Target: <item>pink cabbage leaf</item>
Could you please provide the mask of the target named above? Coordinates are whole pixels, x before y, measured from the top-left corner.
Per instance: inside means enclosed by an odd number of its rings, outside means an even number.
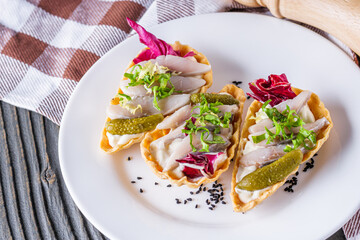
[[[140,25],[138,24],[134,21],[128,18],[127,17],[127,21],[130,27],[132,28],[138,33],[140,42],[146,45],[148,48],[140,53],[137,57],[132,60],[136,64],[140,62],[145,61],[152,59],[154,59],[159,56],[162,55],[168,55],[181,56],[179,51],[175,51],[172,46],[148,32]],[[188,52],[184,57],[188,57],[196,55],[192,52]]]
[[[204,176],[209,177],[213,175],[215,170],[214,169],[214,164],[219,155],[223,154],[223,152],[215,153],[215,154],[199,152],[196,152],[192,153],[188,153],[187,156],[182,159],[175,160],[184,166],[183,172],[187,177],[191,178],[195,178]]]
[[[289,83],[285,74],[277,75],[273,74],[273,75],[268,76],[268,80],[264,79],[259,79],[253,82],[249,83],[249,88],[254,93],[248,93],[246,94],[261,102],[265,102],[270,99],[273,100],[269,103],[272,107],[288,99],[293,99],[297,95],[292,91],[290,82]]]

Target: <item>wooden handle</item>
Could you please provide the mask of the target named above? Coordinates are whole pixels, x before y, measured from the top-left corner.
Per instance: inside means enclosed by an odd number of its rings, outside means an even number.
[[[273,15],[279,18],[285,18],[297,21],[311,25],[327,32],[338,38],[352,49],[356,53],[360,55],[360,0],[235,0],[247,6],[256,7],[268,7]]]

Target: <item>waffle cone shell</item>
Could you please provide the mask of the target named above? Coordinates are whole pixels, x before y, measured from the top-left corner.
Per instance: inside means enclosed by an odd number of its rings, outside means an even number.
[[[101,140],[100,141],[100,145],[101,149],[107,153],[112,153],[128,148],[134,144],[142,141],[146,133],[146,132],[142,133],[141,135],[136,138],[131,139],[126,143],[112,147],[109,143],[108,138],[106,134],[106,129],[104,128],[102,132]],[[184,45],[177,41],[172,45],[173,49],[180,52],[181,56],[183,56],[191,51],[195,53],[195,58],[197,62],[205,64],[210,65],[210,64],[206,57],[201,53],[197,51],[188,45]],[[212,78],[212,70],[202,75],[202,79],[206,81],[205,85],[201,87],[199,92],[204,93],[211,86],[213,81]],[[110,103],[115,105],[119,103],[118,98],[113,98]],[[136,64],[132,61],[126,69],[125,72]],[[123,93],[119,87],[118,93]],[[107,118],[106,121],[107,122],[111,120],[110,118]],[[128,78],[123,78],[124,81]],[[146,48],[141,51],[142,53]]]
[[[260,203],[273,194],[286,182],[287,178],[293,175],[297,172],[298,168],[297,168],[291,173],[282,181],[275,184],[260,194],[258,198],[251,201],[247,203],[242,202],[239,198],[235,190],[236,182],[236,176],[239,168],[243,150],[247,141],[249,134],[248,128],[255,124],[255,120],[250,118],[256,115],[255,114],[261,107],[263,104],[257,101],[253,101],[253,103],[249,106],[242,130],[241,135],[239,148],[235,157],[234,167],[232,176],[231,189],[231,197],[233,204],[233,210],[237,212],[245,212],[253,208]],[[328,120],[330,124],[322,128],[317,135],[317,142],[314,148],[310,151],[304,154],[302,162],[303,163],[312,158],[314,154],[318,151],[328,138],[330,133],[331,128],[333,127],[333,123],[331,119],[329,111],[326,109],[324,104],[316,94],[312,93],[312,94],[308,102],[308,106],[314,115],[316,121],[324,116]],[[303,90],[295,88],[291,88],[297,95]]]
[[[150,151],[150,144],[157,139],[164,136],[170,132],[170,129],[156,129],[146,134],[140,145],[141,153],[143,158],[148,165],[151,169],[159,178],[164,179],[168,179],[172,183],[178,186],[185,185],[192,188],[198,188],[201,184],[205,184],[216,181],[220,176],[224,172],[228,169],[231,160],[235,156],[235,152],[238,146],[239,142],[240,132],[240,128],[242,117],[243,105],[246,99],[243,90],[233,85],[230,84],[225,86],[220,92],[224,92],[228,93],[238,100],[239,100],[239,108],[238,112],[234,115],[234,119],[233,124],[234,130],[233,135],[230,140],[231,144],[227,149],[228,158],[221,164],[210,178],[204,177],[201,178],[196,181],[191,181],[185,176],[179,178],[171,171],[163,172],[163,169],[157,161]]]

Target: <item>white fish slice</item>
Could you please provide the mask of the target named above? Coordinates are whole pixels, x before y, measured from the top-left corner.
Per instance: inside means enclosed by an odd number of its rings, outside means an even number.
[[[185,121],[191,117],[191,112],[192,108],[191,105],[187,105],[182,107],[170,116],[166,118],[160,123],[157,125],[157,129],[172,129],[184,124]]]
[[[278,104],[279,105],[274,106],[279,112],[283,112],[286,109],[287,104],[291,110],[295,110],[298,114],[301,110],[306,104],[310,98],[312,92],[305,90],[307,91],[303,91],[294,98],[292,99],[287,100]]]
[[[206,81],[200,78],[189,77],[185,77],[177,75],[176,76],[172,76],[171,79],[170,79],[175,88],[176,89],[174,90],[181,91],[184,93],[189,93],[194,91],[206,84]]]
[[[323,118],[319,119],[312,123],[309,123],[302,126],[307,130],[317,132],[325,126],[326,126],[330,123],[329,122],[324,116]],[[279,141],[274,141],[273,143],[267,144],[266,143],[267,140],[266,139],[261,142],[256,144],[259,146],[271,146],[279,143]],[[260,132],[259,132],[252,134],[249,135],[249,139],[252,143],[253,141],[253,136],[258,136],[263,134],[267,131],[262,131]],[[300,128],[301,127],[296,127],[291,129],[294,134],[296,134],[299,132]],[[273,133],[277,132],[275,127],[268,129]],[[280,143],[283,143],[289,141],[288,139],[283,141],[280,141]],[[286,134],[288,134],[291,132],[287,130],[286,129]]]
[[[287,145],[278,145],[276,146],[275,146],[259,148],[246,154],[241,157],[240,164],[243,166],[259,166],[277,159],[285,155],[287,153],[283,151],[286,146]]]
[[[177,56],[169,55],[160,55],[162,56],[159,56],[155,59],[149,60],[154,63],[156,62],[161,66],[167,67],[168,68],[172,71],[181,72],[181,75],[184,76],[198,75],[203,74],[210,71],[211,70],[211,66],[209,65],[196,62],[190,59]],[[144,62],[138,63],[142,65],[146,62]]]
[[[268,119],[264,119],[257,123],[253,125],[248,128],[249,133],[251,134],[259,132],[264,131],[265,127],[268,128],[268,129],[273,127],[273,121],[267,118]]]
[[[124,94],[131,96],[143,96],[149,94],[147,90],[145,89],[143,85],[133,86],[128,86],[130,82],[130,80],[124,80],[120,81],[120,88]]]
[[[206,84],[206,81],[200,78],[188,77],[181,76],[175,75],[177,76],[172,76],[170,79],[175,88],[176,91],[180,91],[183,93],[188,93],[193,92],[197,90],[201,87]],[[121,81],[120,82],[120,88],[124,94],[131,96],[142,96],[151,94],[151,90],[150,92],[143,86],[145,85],[132,86],[128,86],[130,82],[130,80],[123,80]],[[156,83],[152,85],[155,86],[160,85]],[[170,83],[167,87],[171,87]]]
[[[178,127],[170,132],[166,135],[162,137],[155,140],[156,141],[151,142],[150,146],[151,152],[155,154],[158,151],[164,151],[167,147],[174,139],[179,138],[184,138],[186,137],[184,133],[182,133],[182,129],[184,128],[185,122],[184,124]]]
[[[129,118],[135,118],[147,116],[162,113],[163,115],[167,115],[175,111],[181,107],[190,103],[190,94],[180,94],[178,95],[172,95],[166,98],[159,100],[158,104],[161,110],[161,111],[157,110],[153,105],[153,97],[149,96],[141,96],[133,97],[131,101],[127,102],[126,105],[137,110],[132,111],[119,105],[110,105],[107,109],[107,115],[110,119]],[[136,109],[138,105],[141,105],[141,108]]]
[[[221,105],[216,107],[223,113],[228,112],[230,112],[233,116],[238,110],[238,106],[235,104],[231,105]]]

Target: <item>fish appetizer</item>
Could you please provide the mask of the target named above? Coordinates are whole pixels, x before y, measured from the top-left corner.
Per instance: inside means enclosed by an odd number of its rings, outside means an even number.
[[[154,131],[147,133],[140,145],[142,155],[146,162],[157,176],[163,179],[167,179],[171,182],[179,186],[186,184],[188,186],[194,188],[207,183],[217,180],[222,173],[228,169],[230,162],[234,155],[239,142],[240,128],[243,105],[246,99],[242,90],[233,85],[227,85],[218,93],[197,93],[191,95],[191,103],[181,108],[162,122],[158,124]]]
[[[125,72],[124,77],[120,82],[120,86],[117,93],[110,103],[107,109],[107,119],[102,133],[102,137],[100,145],[103,150],[108,153],[112,153],[127,148],[136,143],[140,142],[148,131],[155,129],[156,125],[163,121],[164,117],[170,115],[180,108],[190,103],[190,94],[204,92],[212,85],[212,72],[210,64],[204,55],[189,46],[176,42],[171,45],[162,40],[157,38],[135,22],[127,18],[128,23],[139,35],[140,42],[148,46],[140,52],[137,57],[132,60]]]
[[[241,133],[240,144],[235,159],[231,188],[231,194],[234,212],[245,212],[253,208],[271,195],[284,184],[289,176],[296,173],[300,164],[310,159],[320,148],[328,138],[333,125],[329,112],[316,94],[309,91],[292,88],[284,73],[280,75],[269,75],[268,80],[259,79],[249,84],[251,92],[247,94],[255,99],[248,110]]]

